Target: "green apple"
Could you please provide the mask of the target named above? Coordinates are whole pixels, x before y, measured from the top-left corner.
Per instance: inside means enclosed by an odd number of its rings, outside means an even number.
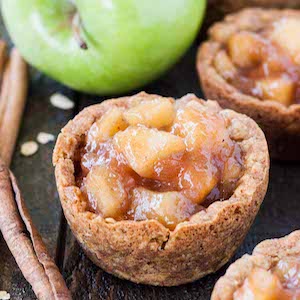
[[[77,90],[98,94],[113,94],[122,93],[139,87],[155,79],[175,63],[191,44],[197,33],[203,18],[206,0],[56,0],[2,0],[2,11],[5,22],[12,39],[26,60],[34,66],[55,79]]]

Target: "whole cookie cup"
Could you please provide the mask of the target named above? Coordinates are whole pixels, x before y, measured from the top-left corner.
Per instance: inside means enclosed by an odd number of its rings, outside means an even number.
[[[141,93],[134,96],[110,100],[86,108],[63,128],[55,147],[53,158],[58,189],[65,216],[76,238],[93,262],[108,272],[134,282],[154,285],[173,286],[193,281],[217,270],[228,261],[243,240],[256,215],[265,195],[268,183],[269,161],[267,145],[264,135],[255,122],[248,117],[229,110],[222,110],[216,102],[200,100],[193,95],[188,95],[179,100]]]

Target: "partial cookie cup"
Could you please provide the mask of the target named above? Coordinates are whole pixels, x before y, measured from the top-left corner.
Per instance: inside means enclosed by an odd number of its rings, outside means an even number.
[[[172,231],[155,220],[139,221],[103,219],[100,215],[87,211],[87,204],[83,199],[81,192],[75,181],[76,174],[74,165],[79,149],[83,142],[83,137],[95,121],[99,119],[107,110],[113,107],[131,107],[137,99],[150,100],[161,96],[140,93],[134,96],[110,100],[86,108],[63,128],[58,138],[53,157],[54,162],[57,185],[63,209],[67,220],[76,238],[92,261],[106,271],[119,277],[138,283],[166,286],[175,286],[196,280],[217,270],[227,262],[242,242],[258,211],[267,190],[269,169],[269,158],[267,145],[264,135],[255,122],[248,117],[229,110],[222,110],[216,102],[197,99],[194,95],[188,95],[184,98],[198,101],[202,106],[213,106],[227,120],[230,137],[239,144],[242,154],[244,172],[232,196],[228,200],[214,202],[205,209],[192,216],[189,221],[182,222]]]
[[[217,14],[213,10],[218,12],[219,14],[218,16],[225,14],[234,12],[246,7],[261,7],[272,8],[276,7],[281,8],[288,8],[286,7],[295,8],[299,8],[300,6],[300,1],[298,0],[208,0],[209,14]]]
[[[260,269],[268,271],[274,267],[280,260],[289,257],[300,257],[300,231],[295,231],[287,236],[277,239],[272,239],[264,241],[257,245],[253,251],[252,255],[245,255],[230,266],[223,277],[219,279],[214,288],[212,295],[211,300],[231,300],[234,298],[234,294],[244,283],[253,270]]]
[[[211,25],[213,22],[218,21],[222,18],[227,14],[235,12],[245,8],[253,7],[276,8],[300,8],[300,0],[208,0],[207,9],[207,15],[205,21],[206,25]]]
[[[261,100],[255,97],[245,94],[226,81],[218,72],[214,64],[214,60],[216,56],[224,47],[225,40],[234,33],[241,31],[246,31],[253,32],[258,31],[271,22],[281,17],[288,16],[300,17],[300,12],[292,10],[283,10],[254,8],[243,10],[235,14],[229,15],[221,22],[217,23],[210,28],[208,41],[204,42],[199,49],[197,59],[197,68],[203,90],[207,98],[217,100],[223,108],[228,108],[246,114],[255,120],[263,130],[266,136],[268,143],[271,157],[282,160],[299,160],[300,140],[300,104],[293,104],[288,107],[274,101],[268,100]]]

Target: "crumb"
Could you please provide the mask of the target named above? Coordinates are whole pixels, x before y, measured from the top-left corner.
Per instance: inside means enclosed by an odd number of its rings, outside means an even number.
[[[7,300],[11,299],[10,294],[5,291],[0,291],[0,300]]]
[[[35,141],[29,141],[22,144],[21,149],[21,154],[25,156],[31,156],[35,154],[38,150],[39,146],[38,145]]]
[[[55,93],[50,97],[50,101],[53,106],[64,110],[68,110],[74,108],[75,105],[74,102],[65,96],[59,93]]]
[[[108,223],[112,224],[116,223],[115,219],[111,218],[105,218],[105,222]]]
[[[37,141],[41,144],[46,144],[55,140],[55,136],[52,134],[44,132],[40,132],[37,136]]]

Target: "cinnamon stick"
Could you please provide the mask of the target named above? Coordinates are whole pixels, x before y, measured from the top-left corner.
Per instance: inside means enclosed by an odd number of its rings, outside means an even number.
[[[71,299],[70,294],[58,269],[48,253],[43,241],[32,222],[26,207],[16,180],[13,174],[9,171],[4,162],[0,159],[0,228],[4,238],[8,246],[23,274],[26,279],[31,285],[38,299],[47,300],[53,299],[58,300]]]
[[[5,64],[6,49],[4,42],[0,41],[0,73],[2,83],[0,97],[0,207],[0,230],[10,250],[25,278],[31,285],[38,299],[47,300],[67,300],[72,298],[67,288],[63,278],[54,262],[48,252],[43,242],[41,237],[33,224],[23,199],[15,177],[8,169],[11,160],[15,145],[25,104],[28,83],[27,72],[27,66],[17,50],[13,49],[10,57]]]
[[[11,52],[10,58],[6,65],[4,73],[0,98],[0,134],[1,138],[0,141],[0,155],[5,162],[10,165],[18,134],[21,120],[26,100],[28,82],[27,65],[15,47]]]
[[[0,40],[0,74],[3,74],[5,64],[6,60],[7,52],[7,48],[6,43],[2,40]],[[0,78],[2,81],[2,75]]]
[[[7,57],[7,53],[6,44],[4,41],[0,40],[0,75],[1,81],[0,79],[1,84],[0,101],[0,127],[2,123],[2,119],[5,111],[6,103],[6,101],[1,101],[1,99],[7,99],[8,88],[7,85],[9,81],[7,77],[9,76],[9,63],[6,63]],[[6,79],[3,78],[6,77]]]

